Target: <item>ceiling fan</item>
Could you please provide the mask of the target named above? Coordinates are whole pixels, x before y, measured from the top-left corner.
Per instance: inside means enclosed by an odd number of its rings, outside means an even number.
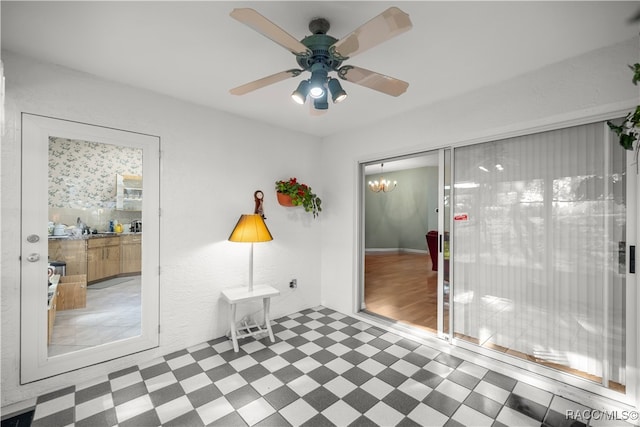
[[[315,18],[308,25],[312,34],[299,41],[275,24],[251,8],[238,8],[229,13],[231,17],[252,28],[278,44],[293,53],[300,68],[286,70],[231,89],[230,94],[242,95],[289,78],[296,77],[307,71],[311,73],[310,78],[301,81],[291,96],[294,101],[303,105],[309,95],[313,100],[313,107],[317,110],[327,110],[329,94],[334,104],[342,101],[348,96],[337,79],[328,74],[335,71],[339,78],[392,96],[399,96],[407,90],[407,82],[353,65],[341,65],[344,61],[383,42],[409,30],[412,26],[409,15],[395,7],[391,7],[361,26],[345,37],[339,40],[327,34],[331,24],[324,18]]]

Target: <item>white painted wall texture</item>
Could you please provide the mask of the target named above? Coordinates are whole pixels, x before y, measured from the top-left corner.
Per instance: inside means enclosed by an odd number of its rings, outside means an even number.
[[[223,335],[225,328],[226,310],[218,295],[223,287],[241,285],[247,278],[248,248],[225,241],[239,215],[253,210],[253,190],[265,190],[267,223],[276,240],[255,246],[255,281],[275,284],[283,294],[272,305],[276,317],[321,303],[344,313],[352,313],[356,303],[358,216],[358,162],[480,140],[534,128],[631,107],[638,100],[626,65],[638,60],[637,39],[599,50],[472,93],[415,111],[385,122],[320,140],[103,80],[3,52],[7,82],[7,131],[2,140],[2,283],[2,406],[74,383],[76,383]],[[19,347],[19,266],[20,110],[157,135],[162,139],[161,302],[161,346],[157,349],[24,386],[18,385]],[[325,209],[318,221],[308,215],[277,206],[272,189],[274,180],[295,176],[309,184],[321,195]],[[297,277],[299,289],[292,293],[286,286],[290,278]],[[295,149],[296,162],[280,154]]]
[[[254,282],[271,284],[281,291],[281,296],[272,300],[272,318],[318,305],[320,301],[320,230],[322,216],[315,220],[299,208],[283,208],[277,204],[274,187],[276,180],[296,176],[322,196],[321,171],[317,161],[320,155],[320,141],[313,137],[276,128],[148,92],[98,79],[88,75],[3,52],[7,87],[7,129],[2,138],[2,270],[1,274],[2,322],[2,406],[92,378],[221,336],[227,331],[227,306],[219,298],[222,288],[245,285],[248,278],[249,246],[226,241],[240,214],[254,212],[253,192],[259,188],[265,192],[265,213],[274,241],[255,245]],[[159,348],[27,385],[19,385],[20,237],[20,111],[157,135],[161,137],[161,236],[160,323],[162,329]],[[256,305],[239,308],[238,316],[260,309]],[[290,290],[287,283],[294,277],[298,279],[298,290]],[[282,153],[296,152],[295,161]]]

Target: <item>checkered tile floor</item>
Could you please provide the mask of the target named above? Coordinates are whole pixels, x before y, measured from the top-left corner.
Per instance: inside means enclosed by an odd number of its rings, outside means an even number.
[[[277,341],[242,339],[239,353],[234,353],[230,341],[224,337],[82,384],[41,396],[37,400],[33,425],[50,427],[74,424],[78,426],[196,426],[209,425],[232,426],[418,426],[430,425],[439,426],[584,426],[582,422],[565,419],[566,410],[587,410],[584,406],[474,364],[377,328],[322,306],[278,319],[272,323]]]

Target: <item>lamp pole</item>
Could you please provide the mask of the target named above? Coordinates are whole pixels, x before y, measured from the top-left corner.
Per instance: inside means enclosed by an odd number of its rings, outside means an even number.
[[[250,250],[249,265],[249,283],[248,288],[249,292],[253,292],[253,260],[254,244],[255,243],[251,242]]]

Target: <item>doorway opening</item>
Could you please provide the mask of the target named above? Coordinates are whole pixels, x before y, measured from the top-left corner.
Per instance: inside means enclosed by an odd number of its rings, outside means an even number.
[[[439,267],[439,223],[441,219],[439,201],[439,182],[443,177],[439,152],[434,151],[411,157],[387,160],[382,163],[372,163],[364,166],[365,183],[386,180],[397,185],[389,185],[390,191],[372,191],[370,187],[364,190],[364,279],[363,300],[365,309],[368,313],[436,334],[443,331],[441,323],[448,324],[448,316],[439,316],[442,299],[439,294],[445,265]]]

